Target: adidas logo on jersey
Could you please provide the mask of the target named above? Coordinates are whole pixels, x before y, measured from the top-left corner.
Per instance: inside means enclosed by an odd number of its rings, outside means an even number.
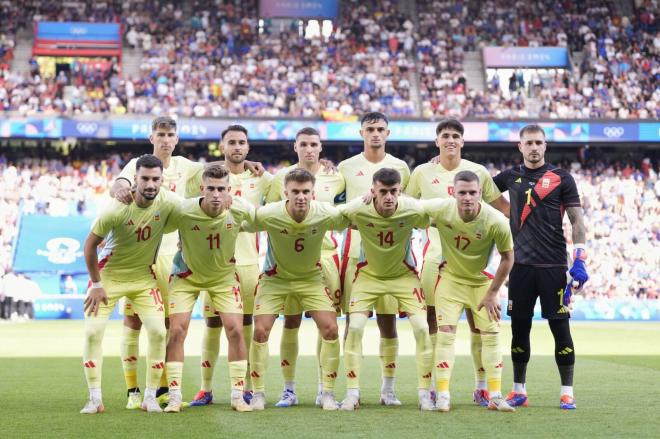
[[[439,179],[435,178],[431,181],[431,184],[440,184],[440,183]]]
[[[133,223],[132,219],[129,219],[127,223],[126,222],[126,226],[132,226],[134,225],[134,221]]]
[[[282,234],[288,234],[288,231],[285,229],[283,229],[279,232]]]
[[[520,176],[519,178],[518,178],[513,182],[518,183],[522,183],[522,180]]]
[[[190,230],[195,231],[200,231],[200,229],[198,225],[194,225],[194,227]]]
[[[160,219],[160,213],[159,211],[154,214],[154,219],[155,221],[159,221]]]
[[[375,227],[373,223],[369,223],[365,226],[369,227],[373,227],[371,228]]]
[[[364,172],[360,170],[356,175],[358,177],[366,175],[363,173]]]

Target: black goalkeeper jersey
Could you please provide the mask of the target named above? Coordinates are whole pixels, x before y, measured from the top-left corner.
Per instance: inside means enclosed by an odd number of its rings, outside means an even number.
[[[530,169],[522,165],[506,170],[494,177],[494,181],[501,192],[509,191],[511,209],[510,214],[510,224],[514,240],[515,263],[543,267],[567,267],[566,244],[562,224],[564,208],[581,205],[575,181],[567,171],[546,163],[538,169]]]

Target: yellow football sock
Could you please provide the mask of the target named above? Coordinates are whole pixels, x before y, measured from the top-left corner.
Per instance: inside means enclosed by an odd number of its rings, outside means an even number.
[[[337,376],[337,372],[339,364],[340,347],[338,339],[331,340],[321,339],[320,360],[321,365],[323,390],[329,392],[334,391],[335,383]]]
[[[418,380],[418,389],[429,389],[431,385],[433,362],[432,352],[433,352],[430,338],[428,324],[425,316],[418,314],[414,314],[409,317],[416,343],[416,361]]]
[[[162,374],[160,379],[159,386],[161,388],[167,388],[169,383],[168,384],[168,379],[167,368],[165,368]],[[169,337],[169,331],[166,327],[165,343],[167,343],[167,341]]]
[[[299,328],[289,329],[284,327],[283,329],[280,347],[281,371],[285,382],[294,382],[295,380],[296,367],[299,349],[298,338]]]
[[[362,357],[362,340],[363,334],[368,318],[365,314],[353,313],[350,316],[350,321],[344,349],[345,365],[347,380],[347,389],[359,389],[359,379]]]
[[[84,372],[88,388],[101,389],[102,367],[103,359],[102,346],[102,342],[107,321],[107,318],[85,318],[85,340],[83,354],[83,358]]]
[[[436,383],[436,391],[441,392],[448,392],[449,388],[449,382],[455,358],[455,343],[456,335],[457,334],[439,331],[437,335],[437,342],[435,359]]]
[[[165,368],[166,338],[166,329],[164,319],[160,316],[140,316],[146,330],[148,339],[147,366],[147,373],[146,388],[157,389]]]
[[[139,341],[140,331],[124,326],[123,329],[121,343],[121,354],[123,371],[127,389],[138,388],[137,377],[137,371],[139,355]]]
[[[481,334],[472,332],[470,332],[471,348],[471,354],[473,363],[475,379],[476,386],[478,386],[478,383],[486,380],[486,374],[482,358],[482,341]]]
[[[214,328],[205,327],[202,341],[201,358],[201,390],[208,392],[212,391],[213,387],[213,378],[214,370],[218,357],[220,349],[220,339],[222,327]]]
[[[168,386],[170,391],[181,391],[182,384],[183,366],[183,362],[169,362],[169,360],[166,364],[166,372],[169,379]]]
[[[391,378],[396,376],[396,361],[398,350],[398,338],[381,338],[380,341],[379,349],[382,371],[382,376],[385,378]]]
[[[255,392],[265,392],[265,382],[264,378],[267,368],[269,355],[268,342],[260,343],[253,340],[250,350],[250,366],[251,370],[250,373],[252,380],[253,387]]]
[[[241,360],[237,361],[232,361],[228,363],[229,367],[229,375],[232,388],[232,391],[236,391],[242,393],[245,388],[245,378],[247,371],[248,364],[247,360]]]
[[[323,383],[323,370],[321,358],[322,342],[322,337],[320,332],[317,333],[316,353],[316,357],[318,365],[317,370],[317,375],[319,387],[322,391]]]
[[[488,383],[488,391],[491,396],[497,396],[501,394],[501,381],[503,365],[502,359],[502,355],[499,343],[499,334],[481,334],[483,358],[483,362]]]
[[[244,389],[249,391],[252,387],[251,378],[248,372],[249,370],[249,355],[253,334],[253,327],[251,324],[243,326],[243,335],[246,348],[246,352],[248,356],[247,363],[247,367],[246,372]]]

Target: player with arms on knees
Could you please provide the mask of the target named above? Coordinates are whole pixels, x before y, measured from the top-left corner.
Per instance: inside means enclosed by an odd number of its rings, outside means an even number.
[[[478,175],[483,199],[508,217],[509,205],[495,185],[491,176],[484,166],[462,158],[461,154],[464,144],[464,126],[456,119],[445,119],[436,126],[436,142],[440,155],[428,163],[417,166],[413,171],[405,193],[410,196],[424,200],[433,199],[450,199],[454,193],[454,178],[459,172],[469,170]],[[435,347],[437,329],[435,305],[435,291],[439,276],[440,266],[444,262],[438,229],[430,226],[426,231],[422,247],[424,259],[421,272],[421,283],[425,294],[427,307],[427,316],[433,347]],[[466,308],[465,312],[471,330],[471,349],[475,378],[475,388],[472,399],[481,406],[488,406],[488,397],[485,370],[482,364],[481,337],[475,326],[470,308]]]
[[[407,163],[385,152],[385,145],[390,132],[387,118],[383,113],[373,112],[364,115],[361,120],[360,134],[363,139],[363,152],[340,163],[338,169],[346,183],[346,201],[351,201],[370,193],[374,173],[383,168],[394,168],[401,174],[401,187],[405,189],[411,176]],[[381,388],[381,404],[392,406],[402,405],[395,395],[396,360],[398,351],[398,338],[396,330],[396,316],[399,311],[396,300],[392,296],[385,295],[374,304],[380,334],[379,355],[381,362],[382,383]],[[343,241],[341,279],[342,277],[344,313],[348,313],[352,287],[360,254],[360,231],[348,229]],[[347,315],[345,336],[351,319]]]
[[[296,169],[306,169],[315,176],[314,195],[314,200],[335,204],[343,200],[345,185],[343,177],[338,173],[327,169],[321,164],[320,156],[322,145],[319,132],[315,129],[310,127],[305,127],[296,134],[294,149],[298,157],[297,163],[279,171],[275,176],[266,200],[268,202],[275,202],[286,198],[284,191],[284,180],[289,171]],[[302,310],[298,301],[291,297],[285,302],[284,315],[284,327],[280,345],[281,369],[284,380],[284,388],[280,401],[276,402],[276,407],[288,407],[298,404],[298,398],[295,389],[295,376],[298,353],[298,334],[302,319]],[[341,307],[341,288],[339,271],[340,269],[335,232],[327,231],[323,244],[321,258],[321,263],[326,292],[332,296],[337,310]],[[320,400],[322,389],[322,377],[320,365],[321,336],[317,340],[317,357],[319,361],[319,367],[318,388],[316,405],[320,405]]]
[[[313,200],[315,178],[309,171],[300,168],[289,171],[284,180],[286,200],[269,204],[258,209],[255,216],[256,229],[266,231],[268,236],[268,250],[255,299],[255,330],[250,352],[251,375],[255,392],[251,404],[254,410],[263,410],[266,404],[264,379],[268,361],[268,339],[273,325],[288,298],[293,297],[300,302],[301,308],[309,311],[317,326],[322,337],[320,357],[323,377],[323,391],[320,406],[325,410],[337,410],[337,405],[334,395],[334,385],[336,380],[340,351],[335,309],[332,298],[326,293],[320,262],[323,241],[327,230],[342,230],[348,225],[339,210],[329,204]]]
[[[419,202],[408,197],[401,197],[401,175],[396,169],[382,168],[374,173],[372,186],[373,202],[366,205],[362,199],[357,199],[339,209],[360,232],[362,248],[348,306],[350,320],[345,346],[345,364],[347,380],[347,393],[340,409],[349,411],[357,409],[360,404],[359,381],[361,377],[362,347],[363,332],[372,307],[387,295],[394,301],[396,307],[408,314],[415,338],[419,405],[421,410],[433,410],[434,406],[430,396],[432,361],[432,349],[428,329],[425,300],[416,270],[416,263],[411,247],[412,232],[414,228],[425,228],[429,222]]]
[[[120,297],[130,298],[146,328],[149,341],[149,348],[147,356],[147,386],[141,408],[150,412],[162,412],[155,395],[164,367],[166,330],[164,320],[164,307],[152,267],[164,233],[174,230],[168,223],[171,215],[176,214],[181,199],[168,191],[160,191],[163,169],[162,161],[153,155],[145,155],[136,160],[135,190],[131,195],[133,202],[127,206],[114,199],[99,216],[85,242],[84,255],[91,282],[84,305],[86,313],[83,364],[90,395],[81,413],[90,414],[104,411],[101,392],[102,361],[102,342],[107,321]],[[105,245],[98,256],[97,247],[105,240]]]
[[[449,383],[455,356],[454,350],[457,324],[464,309],[471,309],[475,327],[481,339],[483,364],[486,374],[489,396],[488,409],[502,411],[515,411],[507,403],[501,394],[502,356],[500,348],[500,308],[498,292],[512,267],[514,259],[512,236],[505,216],[481,200],[481,190],[478,174],[467,170],[456,173],[453,182],[453,197],[445,200],[429,200],[424,202],[424,208],[438,232],[444,258],[446,262],[438,281],[435,297],[438,331],[435,357],[437,398],[435,408],[440,411],[449,411],[450,405]],[[494,277],[485,272],[493,247],[497,248],[501,259]]]
[[[511,353],[514,372],[514,385],[507,401],[514,406],[527,406],[526,371],[530,356],[530,333],[536,300],[540,297],[542,317],[547,319],[555,342],[555,358],[561,380],[560,409],[576,409],[573,391],[573,379],[575,359],[575,350],[569,326],[571,296],[575,287],[578,291],[588,279],[585,263],[586,230],[579,196],[575,182],[570,173],[545,162],[544,156],[547,145],[544,130],[538,125],[527,125],[521,129],[518,147],[523,157],[523,164],[504,171],[493,179],[502,192],[509,190],[511,207],[510,224],[513,235],[516,260],[509,278],[509,296],[507,312],[511,319],[512,334]],[[565,210],[572,225],[573,261],[569,273],[573,280],[567,284],[567,247],[562,224]]]
[[[220,142],[225,159],[222,165],[229,171],[229,185],[233,196],[241,198],[255,207],[262,205],[271,183],[273,176],[267,172],[257,174],[250,171],[254,164],[245,160],[249,152],[248,132],[246,128],[240,125],[231,125],[221,132]],[[252,338],[252,319],[254,299],[259,273],[258,259],[259,255],[259,236],[255,233],[241,231],[236,241],[235,257],[236,261],[235,269],[239,280],[243,307],[243,337],[248,353]],[[215,309],[207,294],[202,294],[205,320],[206,324],[202,341],[201,360],[201,389],[190,403],[190,407],[207,405],[213,403],[213,376],[220,349],[220,338],[222,326],[219,310]],[[250,377],[246,375],[244,400],[249,403],[252,394]]]
[[[202,197],[185,200],[182,204],[180,214],[174,216],[172,223],[178,228],[181,242],[181,249],[174,258],[169,302],[170,312],[170,326],[166,366],[170,397],[165,412],[179,412],[183,406],[181,393],[183,374],[184,345],[194,305],[201,291],[206,291],[213,306],[220,314],[228,341],[228,357],[231,386],[231,408],[238,411],[251,411],[250,406],[242,399],[247,368],[247,356],[243,335],[243,306],[238,279],[235,273],[234,251],[242,221],[253,222],[254,210],[250,203],[238,197],[231,202],[228,171],[217,162],[206,166],[202,175]],[[225,208],[226,204],[231,204],[231,208]]]

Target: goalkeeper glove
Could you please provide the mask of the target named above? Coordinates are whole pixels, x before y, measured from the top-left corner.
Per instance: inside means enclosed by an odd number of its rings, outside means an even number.
[[[583,246],[575,246],[573,254],[573,264],[569,271],[569,273],[572,279],[567,286],[563,298],[564,305],[567,306],[570,304],[573,289],[578,290],[582,288],[584,284],[588,281],[589,277],[586,270],[585,259],[586,261],[586,252]]]

